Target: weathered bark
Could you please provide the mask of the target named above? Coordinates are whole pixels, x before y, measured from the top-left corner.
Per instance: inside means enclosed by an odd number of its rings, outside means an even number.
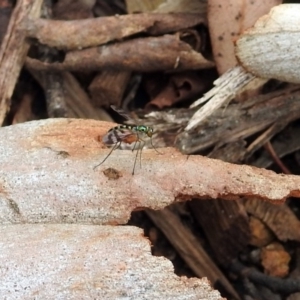
[[[236,165],[200,156],[185,156],[171,148],[160,149],[161,155],[152,150],[143,150],[142,155],[142,169],[136,169],[136,175],[131,175],[135,154],[127,150],[115,150],[106,162],[95,170],[93,169],[109,152],[98,142],[113,124],[89,120],[63,119],[49,119],[49,120],[29,122],[0,129],[0,159],[1,163],[0,176],[0,223],[54,223],[80,223],[99,224],[126,223],[132,211],[141,208],[161,209],[177,201],[183,201],[195,198],[214,198],[237,199],[244,196],[263,199],[281,203],[289,196],[300,197],[300,180],[299,176],[277,174],[271,171],[243,165]],[[102,172],[110,167],[116,169],[122,176],[116,180],[110,180]]]

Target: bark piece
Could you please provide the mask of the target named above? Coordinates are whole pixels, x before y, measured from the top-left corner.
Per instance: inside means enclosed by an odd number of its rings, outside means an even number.
[[[45,19],[29,20],[24,25],[24,29],[28,37],[37,39],[41,43],[53,47],[66,50],[79,49],[98,46],[113,41],[120,40],[138,33],[146,32],[152,35],[159,35],[172,32],[175,32],[201,24],[203,20],[199,14],[184,13],[170,14],[162,14],[146,13],[144,14],[139,14],[116,16],[104,17],[72,21],[44,20]]]
[[[35,225],[20,225],[0,226],[0,234],[1,286],[0,295],[2,299],[117,299],[125,297],[132,299],[221,299],[219,292],[213,290],[206,279],[202,279],[178,277],[174,274],[173,267],[168,259],[151,256],[149,243],[143,236],[142,230],[132,227],[88,226],[84,225]]]
[[[299,176],[277,174],[271,171],[243,165],[236,165],[200,156],[185,156],[171,148],[161,149],[159,154],[153,150],[143,150],[142,155],[142,169],[137,168],[135,176],[131,175],[135,154],[128,150],[115,150],[105,163],[95,170],[93,169],[110,151],[98,142],[114,124],[90,120],[66,119],[49,119],[10,126],[0,129],[1,138],[0,143],[0,223],[57,223],[126,224],[132,211],[143,208],[161,209],[177,201],[184,201],[194,198],[210,198],[237,199],[244,196],[260,198],[280,204],[288,197],[300,197],[300,180]],[[122,175],[118,180],[109,180],[102,172],[109,167],[118,170]]]
[[[2,124],[6,115],[10,108],[11,98],[13,92],[21,69],[25,60],[30,44],[27,39],[26,34],[21,28],[24,21],[29,15],[32,18],[39,17],[42,3],[42,0],[19,0],[11,16],[7,30],[0,47],[0,120],[0,125]]]
[[[187,227],[183,225],[178,216],[169,208],[165,208],[164,210],[158,211],[153,211],[147,210],[146,212],[151,219],[156,225],[165,235],[178,253],[198,277],[207,276],[213,285],[220,284],[235,298],[239,300],[239,297],[235,290],[224,275],[207,254],[197,239]]]
[[[29,67],[39,70],[59,70],[80,71],[84,72],[91,71],[97,71],[100,69],[118,70],[144,72],[166,71],[193,70],[208,68],[214,67],[214,63],[207,60],[199,53],[192,49],[190,45],[180,40],[179,35],[166,35],[158,37],[139,38],[118,43],[99,47],[86,49],[79,51],[68,52],[63,63],[44,63],[34,59],[27,58],[27,63]]]

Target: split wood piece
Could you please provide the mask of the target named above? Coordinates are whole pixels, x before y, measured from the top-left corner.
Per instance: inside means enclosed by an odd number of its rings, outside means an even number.
[[[211,201],[207,200],[197,201],[199,200],[194,200],[188,203],[196,221],[200,224],[219,263],[226,267],[230,263],[237,257],[241,250],[244,250],[250,239],[250,232],[246,210],[239,201],[227,201],[218,199]]]
[[[123,15],[71,21],[65,21],[38,19],[36,20],[28,19],[23,26],[23,30],[26,31],[27,37],[36,39],[41,43],[58,49],[71,50],[95,47],[113,41],[121,40],[126,37],[139,33],[147,33],[151,35],[160,35],[168,33],[175,32],[201,24],[205,22],[203,18],[198,14],[186,13],[166,14],[149,13],[142,14]]]
[[[61,74],[62,78],[62,82],[65,100],[67,106],[68,114],[73,117],[78,118],[88,118],[92,119],[101,120],[112,121],[111,117],[102,109],[96,109],[92,106],[90,98],[87,94],[82,88],[77,80],[70,72],[64,72]],[[44,90],[46,92],[48,88],[47,83],[44,79],[43,72],[41,72],[28,68],[29,71],[36,80],[37,80]]]
[[[155,257],[151,255],[149,242],[143,236],[142,230],[134,227],[123,227],[72,225],[56,224],[50,225],[31,224],[33,225],[16,225],[0,226],[0,257],[2,270],[0,275],[1,281],[0,299],[117,299],[121,297],[136,299],[207,299],[222,300],[219,292],[212,289],[206,279],[202,279],[179,277],[175,275],[171,262],[162,257]]]
[[[180,35],[166,35],[158,37],[138,38],[118,43],[76,51],[68,52],[63,63],[46,63],[35,59],[27,58],[26,62],[29,67],[36,70],[79,71],[83,72],[105,70],[119,70],[141,72],[170,71],[194,70],[214,67],[214,63],[205,59],[200,53],[196,51],[188,44],[180,40]]]
[[[121,102],[124,95],[125,89],[126,89],[131,76],[131,72],[121,71],[114,71],[107,70],[97,74],[93,80],[89,87],[89,91],[91,96],[91,100],[95,106],[104,106],[109,107],[111,104],[117,107],[121,107]]]
[[[0,125],[2,124],[8,111],[10,110],[11,99],[14,89],[29,48],[30,44],[27,39],[26,33],[22,29],[22,24],[28,16],[32,18],[36,18],[40,16],[41,7],[43,2],[42,0],[19,0],[11,16],[7,30],[0,47],[0,120]]]
[[[208,101],[209,101],[196,112],[190,120],[185,130],[190,131],[194,129],[215,112],[219,108],[224,105],[228,105],[229,102],[250,83],[255,79],[255,76],[245,71],[242,67],[238,66],[229,70],[221,76],[216,80],[214,82],[215,87],[209,91],[202,97],[193,103],[190,107],[193,108]]]
[[[287,89],[274,92],[251,99],[244,103],[235,104],[231,104],[226,108],[219,108],[199,129],[192,132],[185,132],[179,135],[177,139],[177,147],[185,153],[192,153],[202,151],[210,147],[222,147],[223,145],[241,140],[267,129],[276,124],[280,125],[281,123],[286,125],[300,117],[300,86],[294,86]],[[267,135],[265,140],[261,140],[260,143],[256,143],[255,148],[248,149],[246,154],[252,153],[260,147],[273,136]],[[276,131],[271,133],[275,135]]]
[[[274,172],[245,165],[236,165],[200,156],[185,156],[171,148],[160,149],[161,154],[149,149],[142,151],[142,169],[137,168],[135,176],[131,175],[135,154],[128,150],[115,150],[104,164],[93,170],[107,155],[110,150],[100,144],[102,137],[114,124],[91,120],[65,119],[48,119],[0,128],[0,159],[1,163],[0,176],[0,223],[55,223],[123,224],[127,222],[132,211],[143,208],[161,209],[177,201],[185,201],[194,198],[206,198],[238,199],[245,196],[258,198],[280,204],[288,197],[300,197],[300,176],[276,174]],[[113,181],[102,172],[111,167],[122,176]]]
[[[182,258],[198,277],[202,277],[207,276],[214,286],[221,284],[235,299],[240,299],[235,290],[224,275],[207,254],[197,239],[187,227],[183,225],[178,215],[169,208],[165,208],[164,210],[158,211],[145,210],[147,214],[154,223],[164,234]]]

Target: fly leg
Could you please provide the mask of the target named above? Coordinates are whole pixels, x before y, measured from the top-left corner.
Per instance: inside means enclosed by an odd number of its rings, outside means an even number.
[[[154,147],[152,140],[152,138],[150,138],[152,148],[158,153],[160,154],[164,154],[160,152]]]
[[[138,146],[137,152],[135,158],[134,164],[132,172],[132,175],[134,175],[135,167],[138,154],[139,150],[139,148]],[[137,134],[137,138],[133,148],[132,151],[134,151],[136,147],[136,146],[138,142],[140,147],[140,139],[138,135]]]
[[[94,170],[99,166],[105,162],[107,158],[111,155],[111,153],[115,150],[121,145],[121,141],[119,142],[117,142],[106,157],[104,159],[102,162],[93,167],[93,171]]]
[[[141,165],[142,159],[141,161],[142,157],[142,151],[145,145],[145,141],[141,139],[140,140],[140,145],[139,143],[140,151],[140,168],[142,167],[142,163]],[[140,148],[141,143],[142,145]]]

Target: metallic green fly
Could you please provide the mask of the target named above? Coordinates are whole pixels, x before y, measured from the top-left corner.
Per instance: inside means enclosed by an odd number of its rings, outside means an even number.
[[[103,161],[94,167],[95,169],[106,161],[113,151],[120,147],[122,143],[129,144],[134,144],[132,151],[137,150],[134,162],[133,170],[132,171],[132,175],[134,175],[135,168],[138,155],[140,151],[140,166],[141,164],[141,155],[144,145],[145,147],[145,141],[141,138],[145,136],[150,138],[151,144],[153,148],[158,153],[160,153],[154,146],[152,142],[153,128],[149,126],[141,125],[129,125],[123,124],[112,128],[103,136],[102,141],[105,145],[111,146],[114,145],[110,151]],[[115,107],[114,105],[110,107],[122,116],[128,120],[132,119],[121,109]]]

